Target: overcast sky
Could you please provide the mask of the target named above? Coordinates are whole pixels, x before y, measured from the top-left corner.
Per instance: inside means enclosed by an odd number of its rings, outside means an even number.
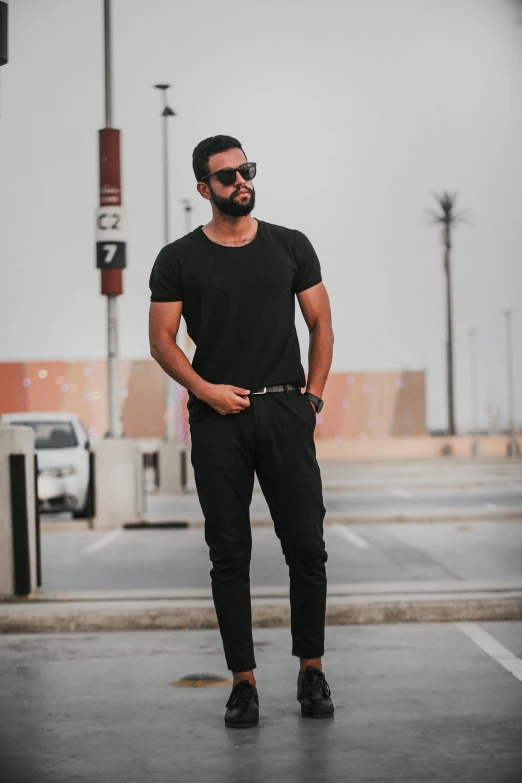
[[[121,358],[148,358],[149,272],[163,241],[159,95],[153,83],[171,82],[170,103],[178,114],[171,122],[172,240],[183,233],[182,197],[194,199],[194,227],[209,220],[208,205],[197,195],[191,167],[191,150],[200,139],[220,132],[237,136],[258,168],[256,217],[304,231],[317,248],[332,306],[335,335],[333,371],[425,369],[428,377],[428,424],[434,428],[446,424],[444,282],[440,230],[427,222],[426,209],[435,206],[432,191],[455,190],[470,219],[455,233],[453,258],[457,423],[464,428],[471,422],[468,328],[477,327],[481,422],[487,424],[486,406],[507,413],[504,309],[513,307],[518,421],[522,418],[522,28],[510,0],[220,0],[113,0],[114,124],[123,131],[123,196],[129,219],[128,267],[124,274],[125,295],[119,301]],[[0,166],[0,361],[103,358],[106,354],[106,301],[99,293],[99,272],[95,269],[94,212],[98,202],[97,130],[103,126],[102,0],[10,0],[10,63],[1,69]],[[296,304],[303,357],[306,369],[307,331]]]

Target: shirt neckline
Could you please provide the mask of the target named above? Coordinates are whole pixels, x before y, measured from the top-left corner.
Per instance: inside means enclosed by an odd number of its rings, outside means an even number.
[[[255,219],[258,225],[256,234],[251,241],[243,245],[235,246],[224,245],[219,243],[215,242],[209,238],[203,230],[203,225],[199,225],[199,230],[205,241],[214,247],[221,248],[225,250],[232,251],[238,251],[243,250],[247,248],[251,248],[258,240],[260,234],[262,221],[256,218]]]

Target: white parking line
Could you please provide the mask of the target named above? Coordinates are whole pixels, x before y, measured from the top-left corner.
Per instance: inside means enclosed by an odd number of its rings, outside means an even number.
[[[94,542],[93,542],[82,549],[82,554],[89,554],[98,551],[111,543],[115,540],[122,534],[123,530],[120,528],[111,531]]]
[[[515,677],[522,682],[522,660],[516,656],[475,623],[461,622],[454,625],[487,654],[496,661]]]
[[[345,538],[358,548],[364,549],[371,548],[370,544],[367,540],[363,538],[343,524],[335,524],[332,526],[334,530]]]
[[[413,498],[413,494],[405,490],[397,488],[392,488],[390,491],[392,495],[404,499],[409,499]]]

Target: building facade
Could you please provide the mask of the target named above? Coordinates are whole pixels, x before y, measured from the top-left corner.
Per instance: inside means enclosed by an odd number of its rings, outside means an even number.
[[[425,373],[421,371],[331,373],[324,392],[325,406],[317,419],[316,438],[337,441],[348,439],[366,440],[396,436],[422,436],[427,434],[426,423]],[[104,435],[107,428],[107,374],[105,361],[95,361],[0,363],[0,413],[31,411],[61,411],[78,413],[92,440]],[[120,361],[122,406],[124,432],[128,437],[150,439],[163,437],[165,415],[174,417],[179,440],[185,442],[189,439],[186,406],[187,391],[178,385],[175,409],[165,412],[164,373],[154,360]]]

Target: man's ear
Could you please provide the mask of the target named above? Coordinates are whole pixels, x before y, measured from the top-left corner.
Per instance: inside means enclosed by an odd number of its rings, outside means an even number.
[[[208,185],[202,182],[198,182],[197,185],[197,189],[200,195],[207,200],[211,200],[211,193],[209,188]]]

